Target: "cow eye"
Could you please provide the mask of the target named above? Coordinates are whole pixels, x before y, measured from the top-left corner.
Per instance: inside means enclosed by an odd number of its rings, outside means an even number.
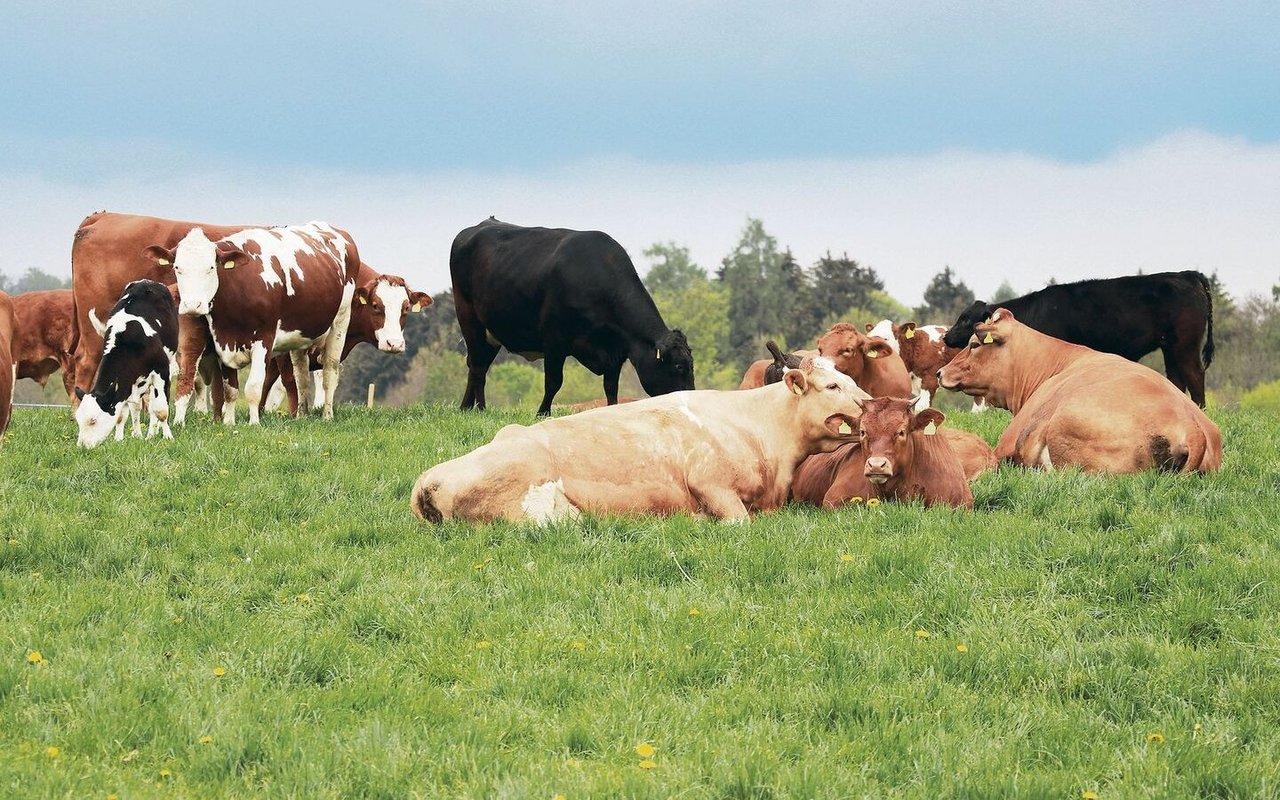
[[[833,391],[837,389],[838,388],[838,384],[833,382],[826,387],[827,389]]]

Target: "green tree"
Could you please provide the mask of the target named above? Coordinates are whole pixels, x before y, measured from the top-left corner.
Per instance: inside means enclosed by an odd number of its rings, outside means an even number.
[[[990,299],[990,303],[1000,303],[1014,298],[1020,296],[1011,285],[1008,280],[1004,280],[997,289]]]
[[[845,253],[836,259],[829,251],[813,266],[813,280],[820,303],[819,319],[827,319],[854,307],[866,309],[870,304],[869,300],[872,292],[883,291],[884,285],[874,269],[862,265]]]
[[[955,279],[955,274],[950,266],[946,266],[943,271],[935,275],[923,293],[924,305],[916,307],[917,323],[928,324],[941,321],[948,323],[954,320],[965,307],[972,303],[975,298],[973,291],[962,282]]]
[[[651,261],[651,265],[643,280],[650,293],[660,290],[681,291],[694,282],[706,280],[707,274],[704,269],[692,261],[687,248],[672,242],[654,244],[644,250],[643,255]]]
[[[749,217],[738,244],[732,253],[724,258],[717,277],[728,290],[729,302],[729,333],[725,361],[741,368],[760,356],[755,343],[760,335],[781,335],[785,310],[789,302],[782,293],[782,265],[785,257],[778,251],[776,239],[768,234],[760,220]]]
[[[691,281],[682,291],[664,288],[653,291],[652,296],[667,324],[680,329],[687,335],[694,358],[695,385],[701,387],[704,380],[721,367],[729,337],[729,295],[727,287],[720,282],[703,278]]]
[[[22,276],[15,280],[7,278],[4,274],[0,274],[0,291],[13,295],[28,292],[71,288],[70,278],[63,279],[47,273],[36,267],[29,267]]]

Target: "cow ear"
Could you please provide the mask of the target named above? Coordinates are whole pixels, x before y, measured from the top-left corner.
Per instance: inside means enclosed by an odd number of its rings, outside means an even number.
[[[802,395],[808,386],[808,381],[804,371],[797,369],[789,370],[784,374],[783,381],[791,392],[797,395]]]
[[[74,392],[78,400],[82,400],[85,396],[85,391],[81,388],[77,386],[74,390]]]
[[[903,333],[903,337],[907,339],[912,339],[915,334],[916,324],[914,321],[910,321],[903,324],[901,329]]]
[[[354,300],[361,305],[367,305],[372,295],[372,290],[370,287],[372,284],[357,287],[354,293]]]
[[[867,358],[877,358],[892,355],[892,348],[884,341],[877,338],[875,339],[868,339],[863,346],[863,352]]]
[[[945,415],[936,409],[932,408],[926,408],[915,415],[912,421],[911,430],[921,430],[925,433],[931,435],[936,431],[937,426],[941,425],[945,419]]]
[[[413,311],[417,312],[430,306],[433,302],[432,297],[427,292],[413,291],[409,293],[409,300]]]
[[[225,269],[234,269],[241,261],[247,261],[248,257],[241,249],[224,242],[218,244],[217,260],[217,264]]]
[[[1012,312],[1005,308],[999,308],[989,317],[989,324],[1009,323],[1017,321]]]
[[[160,267],[167,267],[172,265],[175,257],[173,251],[158,245],[154,245],[147,248],[143,251],[143,257]]]
[[[874,325],[871,323],[864,323],[864,329],[866,333],[870,333],[874,329]]]

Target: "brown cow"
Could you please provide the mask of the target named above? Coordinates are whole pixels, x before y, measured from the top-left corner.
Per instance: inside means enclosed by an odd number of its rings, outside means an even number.
[[[864,336],[853,324],[839,321],[817,340],[819,354],[833,359],[838,370],[854,379],[859,386],[874,396],[892,396],[901,397],[910,395],[910,380],[902,360],[884,340]]]
[[[899,462],[900,475],[893,483],[878,487],[868,480],[865,453],[875,449],[865,449],[858,443],[843,444],[833,452],[810,456],[797,470],[792,491],[795,502],[836,508],[856,498],[920,499],[927,505],[942,503],[971,507],[972,500],[956,503],[954,497],[963,499],[965,492],[955,488],[952,461],[957,462],[964,481],[972,481],[981,473],[998,465],[992,448],[978,435],[948,427],[940,427],[932,437],[920,430],[910,432],[909,438],[915,438],[914,464],[905,467]],[[865,427],[870,431],[878,426],[869,420]],[[880,427],[884,427],[888,414],[881,414]],[[911,400],[900,399],[895,402],[910,406]],[[908,491],[915,483],[919,492]],[[872,401],[863,404],[864,414]],[[891,398],[877,398],[885,402]]]
[[[934,325],[918,326],[913,320],[898,325],[885,318],[874,325],[866,324],[868,337],[884,339],[902,359],[910,379],[912,396],[919,396],[917,410],[931,406],[933,396],[937,389],[937,371],[948,362],[959,352],[959,348],[948,347],[943,340],[947,330],[946,326]]]
[[[11,346],[13,359],[17,367],[16,377],[32,379],[42,387],[46,385],[50,375],[61,368],[64,387],[70,399],[74,399],[74,354],[77,336],[74,321],[74,305],[71,291],[66,289],[22,293],[11,298],[15,317],[15,331]]]
[[[787,500],[796,466],[809,454],[828,450],[851,437],[864,393],[826,359],[817,357],[786,373],[783,382],[747,391],[683,391],[546,420],[531,426],[508,425],[491,442],[464,456],[433,467],[419,476],[412,493],[411,507],[418,516],[433,523],[448,519],[548,522],[587,513],[703,513],[722,520],[746,520],[750,512],[776,509]]]
[[[14,339],[16,321],[13,303],[7,294],[0,292],[0,442],[2,444],[12,413],[14,390],[16,381],[17,365],[12,356],[12,343]]]
[[[1106,354],[1050,337],[1018,322],[1010,311],[1001,308],[986,322],[977,325],[968,347],[938,373],[941,387],[986,397],[990,404],[1013,411],[1014,417],[997,444],[996,457],[1022,465],[1047,468],[1078,466],[1089,472],[1130,473],[1154,468],[1175,471],[1213,472],[1220,468],[1222,453],[1221,435],[1217,426],[1175,386],[1153,370],[1117,355]]]
[[[145,251],[160,266],[172,266],[177,281],[180,315],[205,318],[216,352],[224,365],[233,369],[250,367],[246,388],[250,424],[258,424],[267,362],[273,351],[292,353],[294,372],[300,385],[308,384],[310,347],[322,344],[325,398],[323,418],[332,419],[342,349],[345,341],[360,263],[357,249],[349,234],[320,221],[303,225],[243,230],[212,241],[200,227],[193,228],[173,249],[154,244]]]

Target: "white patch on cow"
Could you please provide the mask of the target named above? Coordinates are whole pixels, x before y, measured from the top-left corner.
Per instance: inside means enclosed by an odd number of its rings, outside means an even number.
[[[930,341],[936,344],[941,342],[947,331],[947,326],[931,325],[917,328],[917,333],[923,332]]]
[[[308,349],[318,343],[322,342],[329,331],[314,339],[304,336],[301,331],[286,331],[280,328],[277,322],[277,329],[273,344],[273,353],[283,353],[303,349]]]
[[[405,337],[402,325],[402,311],[404,304],[408,302],[408,293],[406,287],[399,285],[393,285],[383,280],[376,282],[374,293],[383,305],[385,312],[383,326],[375,331],[376,343],[379,350],[394,353],[405,352]]]
[[[101,408],[95,395],[86,393],[74,415],[79,429],[78,445],[90,449],[105,441],[112,432],[116,422],[116,418]]]
[[[110,353],[115,346],[118,336],[123,333],[130,321],[138,323],[144,335],[149,338],[155,336],[157,330],[143,318],[133,315],[124,310],[117,312],[109,318],[106,324],[105,342],[103,357]]]
[[[1047,445],[1042,448],[1039,459],[1041,467],[1047,471],[1052,471],[1054,467],[1051,460],[1048,446]]]
[[[971,413],[981,413],[987,411],[989,407],[984,397],[975,397],[972,405]]]
[[[310,371],[310,378],[313,391],[313,399],[312,408],[323,408],[325,396],[323,382],[323,369],[318,369]],[[299,394],[301,395],[304,390],[300,389]]]
[[[688,407],[686,398],[680,395],[678,407],[681,413],[691,420],[696,425],[700,428],[704,427],[704,426],[700,418]]]
[[[267,287],[283,285],[287,295],[293,296],[296,292],[295,284],[305,281],[305,275],[297,260],[297,253],[303,252],[335,259],[339,267],[339,277],[344,279],[346,255],[345,239],[331,226],[326,223],[315,221],[303,225],[266,229],[249,229],[228,236],[225,240],[243,249],[245,244],[251,241],[260,247],[261,277]],[[279,263],[280,275],[275,271],[274,262]]]
[[[896,337],[893,332],[893,323],[887,319],[881,319],[866,335],[869,337],[877,337],[883,340],[887,343],[894,354],[900,354],[900,346]]]
[[[173,265],[180,298],[179,313],[188,316],[201,316],[209,313],[219,285],[219,278],[217,270],[217,248],[200,227],[195,227],[177,244]]]
[[[92,326],[100,337],[105,337],[106,331],[106,324],[96,315],[96,307],[88,309],[87,316]]]
[[[260,422],[259,409],[265,378],[266,363],[269,355],[265,344],[261,341],[254,341],[251,347],[250,371],[246,381],[245,389],[248,402],[249,420],[249,425],[256,425]]]
[[[522,511],[529,519],[537,524],[543,524],[567,518],[576,519],[580,516],[580,510],[569,501],[564,491],[563,480],[557,480],[535,485],[531,484],[521,504]]]
[[[824,356],[816,356],[812,358],[812,367],[815,369],[824,369],[834,371],[836,371],[834,360],[832,358]]]

